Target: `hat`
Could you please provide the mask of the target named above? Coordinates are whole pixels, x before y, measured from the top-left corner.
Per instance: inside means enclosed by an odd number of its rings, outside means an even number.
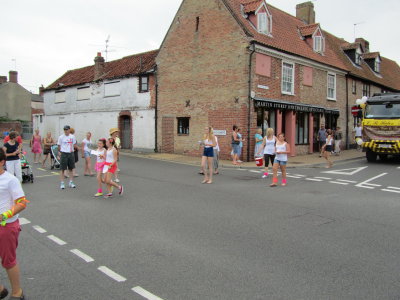
[[[69,130],[70,128],[70,126],[69,125],[65,125],[63,129],[65,130]]]
[[[116,132],[119,132],[119,129],[117,128],[111,128],[109,131],[110,135],[111,135]]]

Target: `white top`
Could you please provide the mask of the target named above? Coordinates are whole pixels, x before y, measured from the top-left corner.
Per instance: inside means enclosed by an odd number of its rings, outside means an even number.
[[[212,147],[213,143],[213,141],[208,139],[205,139],[203,142],[205,146],[205,148],[209,148]]]
[[[327,138],[326,145],[330,145],[331,147],[333,140],[331,136],[328,140]]]
[[[90,152],[90,150],[89,146],[93,145],[92,144],[92,141],[87,139],[86,137],[82,142],[84,145],[84,151],[86,152]]]
[[[14,201],[20,198],[25,196],[20,183],[18,179],[14,176],[8,172],[4,172],[0,177],[0,214],[1,214],[11,209],[14,204]],[[18,219],[18,213],[14,216],[6,220],[6,223],[12,223]]]
[[[286,152],[287,150],[287,146],[286,148],[287,143],[285,142],[286,143],[279,145],[280,144],[276,144],[276,152]],[[287,154],[276,154],[276,156],[275,158],[280,161],[287,161],[288,159]]]
[[[219,153],[220,150],[218,142],[218,138],[215,136],[216,145],[213,149],[218,151]]]
[[[113,150],[115,149],[114,147],[112,148],[111,149],[106,151],[106,162],[109,163],[113,163],[114,161],[114,155]]]
[[[355,127],[355,136],[362,136],[362,127],[361,126],[359,127]]]
[[[267,137],[265,140],[264,154],[273,155],[275,154],[275,149],[276,139],[274,135],[271,141]]]
[[[57,143],[60,147],[60,151],[62,152],[69,153],[73,153],[74,151],[74,147],[73,145],[77,143],[75,136],[71,134],[67,136],[64,134],[58,138],[58,143]]]
[[[95,150],[90,151],[91,155],[96,155],[97,157],[97,163],[103,163],[105,161],[106,149],[103,148],[101,151],[99,148],[95,151]]]

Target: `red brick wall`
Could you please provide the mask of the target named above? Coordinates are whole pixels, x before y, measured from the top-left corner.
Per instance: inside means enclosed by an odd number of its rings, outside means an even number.
[[[243,133],[247,133],[248,91],[248,65],[249,61],[248,41],[242,30],[221,1],[209,0],[185,0],[175,18],[158,55],[157,60],[159,75],[159,108],[158,131],[160,136],[157,148],[162,151],[171,151],[193,155],[200,155],[198,142],[202,137],[205,126],[212,126],[216,129],[227,130],[227,137],[219,136],[222,158],[229,157],[230,149],[232,125],[236,124],[242,127]],[[177,134],[177,117],[190,117],[190,134],[181,136]],[[165,117],[172,118],[174,123],[172,127],[174,147],[169,146],[163,135],[168,126],[169,129],[171,120],[166,121]],[[199,29],[196,33],[196,20],[199,16]]]

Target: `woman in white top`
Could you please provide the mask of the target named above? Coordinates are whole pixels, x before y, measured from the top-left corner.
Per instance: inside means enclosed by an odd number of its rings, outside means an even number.
[[[267,131],[267,135],[264,137],[263,142],[260,148],[259,154],[260,156],[262,151],[264,155],[265,170],[263,175],[262,178],[264,178],[268,177],[269,173],[268,172],[269,162],[271,162],[271,167],[273,166],[275,157],[275,146],[277,139],[274,134],[274,129],[272,128],[268,128]]]
[[[281,169],[282,177],[282,186],[286,186],[287,182],[286,173],[286,167],[288,159],[288,155],[290,152],[290,145],[286,142],[285,141],[285,137],[283,133],[279,133],[281,134],[278,134],[277,141],[275,147],[275,157],[273,167],[273,178],[272,182],[271,187],[276,187],[278,182],[278,180],[277,173],[279,168]]]
[[[103,192],[102,187],[104,182],[103,173],[102,174],[104,167],[105,163],[106,151],[106,139],[101,139],[97,142],[98,147],[96,151],[92,150],[91,153],[92,155],[96,155],[96,163],[95,168],[97,175],[98,188],[97,193],[93,196],[98,197],[103,196]]]
[[[204,151],[202,157],[202,168],[204,171],[204,180],[202,181],[203,185],[205,183],[210,184],[212,183],[213,167],[214,148],[217,144],[215,136],[214,136],[212,127],[205,127],[205,129],[202,143],[204,146]],[[208,175],[207,172],[206,165],[208,165]]]
[[[327,137],[325,145],[323,147],[323,156],[326,160],[327,161],[327,165],[326,168],[330,168],[333,166],[333,162],[330,159],[331,153],[333,149],[333,140],[332,131],[333,130],[329,129],[327,131]]]
[[[119,195],[123,195],[123,186],[118,184],[113,181],[112,180],[112,175],[116,173],[117,167],[117,156],[118,158],[117,150],[115,146],[115,142],[113,138],[109,138],[106,142],[107,151],[106,152],[106,157],[104,166],[103,170],[103,174],[105,174],[105,178],[104,180],[107,185],[108,192],[105,196],[105,198],[109,198],[113,196],[112,189],[112,187],[115,187],[119,189]]]
[[[84,158],[85,159],[84,176],[94,176],[91,166],[91,156],[90,158],[91,153],[91,149],[90,149],[92,146],[91,133],[87,131],[86,138],[82,140],[81,147],[82,158]]]

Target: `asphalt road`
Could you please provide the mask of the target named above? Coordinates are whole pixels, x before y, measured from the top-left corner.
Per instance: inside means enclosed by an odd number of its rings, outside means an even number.
[[[332,170],[319,167],[290,169],[287,187],[269,188],[271,179],[261,179],[261,174],[254,170],[223,169],[215,178],[213,185],[204,185],[196,167],[139,158],[121,157],[121,180],[125,187],[125,196],[110,199],[94,198],[96,183],[94,178],[81,176],[76,179],[77,189],[59,190],[59,178],[54,174],[34,168],[35,183],[22,185],[31,202],[28,208],[21,216],[26,223],[20,236],[19,259],[21,264],[23,284],[29,299],[162,299],[166,300],[193,299],[400,299],[400,284],[398,272],[400,265],[400,179],[400,165],[398,161],[370,164],[363,160],[339,163]],[[0,281],[5,282],[5,273],[0,271]],[[81,163],[77,172],[83,173]]]

